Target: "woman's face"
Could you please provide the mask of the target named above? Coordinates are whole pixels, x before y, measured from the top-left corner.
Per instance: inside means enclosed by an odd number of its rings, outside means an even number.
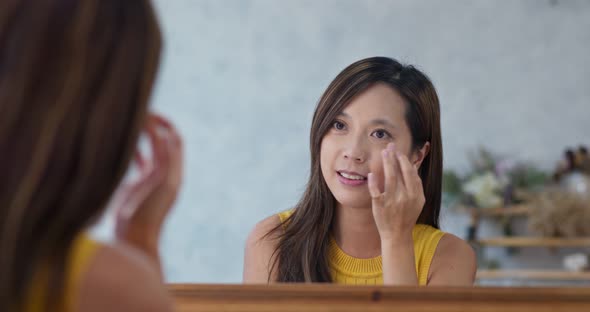
[[[397,151],[406,155],[416,167],[420,165],[428,148],[427,144],[420,150],[412,152],[412,137],[405,118],[406,108],[405,100],[392,88],[379,82],[356,96],[335,119],[331,128],[323,138],[320,150],[320,164],[322,174],[330,190],[340,205],[350,207],[371,207],[371,198],[368,190],[367,179],[368,173],[373,173],[377,179],[379,187],[383,192],[383,165],[381,153],[388,143],[394,143]]]

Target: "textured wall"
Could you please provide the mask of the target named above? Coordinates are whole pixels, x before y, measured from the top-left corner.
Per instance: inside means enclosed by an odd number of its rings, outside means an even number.
[[[460,0],[430,1],[374,1],[156,0],[166,42],[158,84],[153,100],[155,108],[170,117],[180,128],[186,144],[186,178],[179,201],[167,224],[162,248],[167,279],[173,282],[240,282],[244,240],[255,223],[266,216],[294,205],[302,190],[308,173],[308,132],[315,103],[328,84],[342,68],[361,58],[378,55],[390,56],[420,66],[433,80],[441,98],[445,165],[460,170],[468,168],[466,153],[482,144],[496,152],[531,161],[545,168],[552,168],[565,146],[589,143],[590,91],[590,1],[531,0],[527,1]],[[444,229],[460,235],[464,232],[464,218],[445,212]],[[555,259],[543,254],[548,266],[559,264]],[[104,221],[98,232],[105,232],[109,223]],[[524,253],[525,260],[540,257]],[[515,260],[500,254],[510,265]]]

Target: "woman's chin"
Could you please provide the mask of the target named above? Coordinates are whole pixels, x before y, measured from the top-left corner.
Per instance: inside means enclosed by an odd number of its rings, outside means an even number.
[[[370,196],[350,196],[353,194],[339,194],[335,197],[340,206],[347,208],[371,209],[372,205]]]

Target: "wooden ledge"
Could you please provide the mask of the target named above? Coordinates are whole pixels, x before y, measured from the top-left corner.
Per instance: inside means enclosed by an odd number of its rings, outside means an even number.
[[[541,311],[590,311],[590,288],[499,288],[495,287],[485,288],[478,287],[460,288],[434,287],[389,287],[367,286],[313,285],[294,284],[288,285],[242,285],[170,284],[169,288],[176,302],[178,311],[383,311],[443,311],[526,311],[530,310]]]

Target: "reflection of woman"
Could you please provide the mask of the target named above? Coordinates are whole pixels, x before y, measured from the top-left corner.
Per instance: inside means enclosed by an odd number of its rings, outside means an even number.
[[[244,271],[244,282],[332,282],[348,284],[430,285],[473,285],[476,266],[474,252],[464,241],[450,234],[445,234],[438,229],[441,195],[442,161],[439,103],[435,89],[430,81],[423,73],[411,66],[405,66],[390,58],[376,57],[358,61],[342,71],[330,85],[321,98],[314,114],[311,130],[311,174],[305,193],[294,209],[270,217],[257,224],[249,237],[246,247]]]
[[[180,181],[182,154],[180,139],[173,127],[165,120],[148,112],[147,106],[159,61],[160,31],[149,1],[92,0],[80,1],[53,0],[41,1],[16,1],[0,1],[0,151],[0,251],[0,311],[169,311],[171,306],[160,272],[157,244],[162,222],[174,201]],[[118,243],[111,245],[101,244],[84,235],[84,229],[100,216],[117,188],[116,202],[120,207],[117,228]],[[136,152],[139,178],[118,187],[132,159],[139,136],[144,129],[151,143],[153,156],[147,158]]]

